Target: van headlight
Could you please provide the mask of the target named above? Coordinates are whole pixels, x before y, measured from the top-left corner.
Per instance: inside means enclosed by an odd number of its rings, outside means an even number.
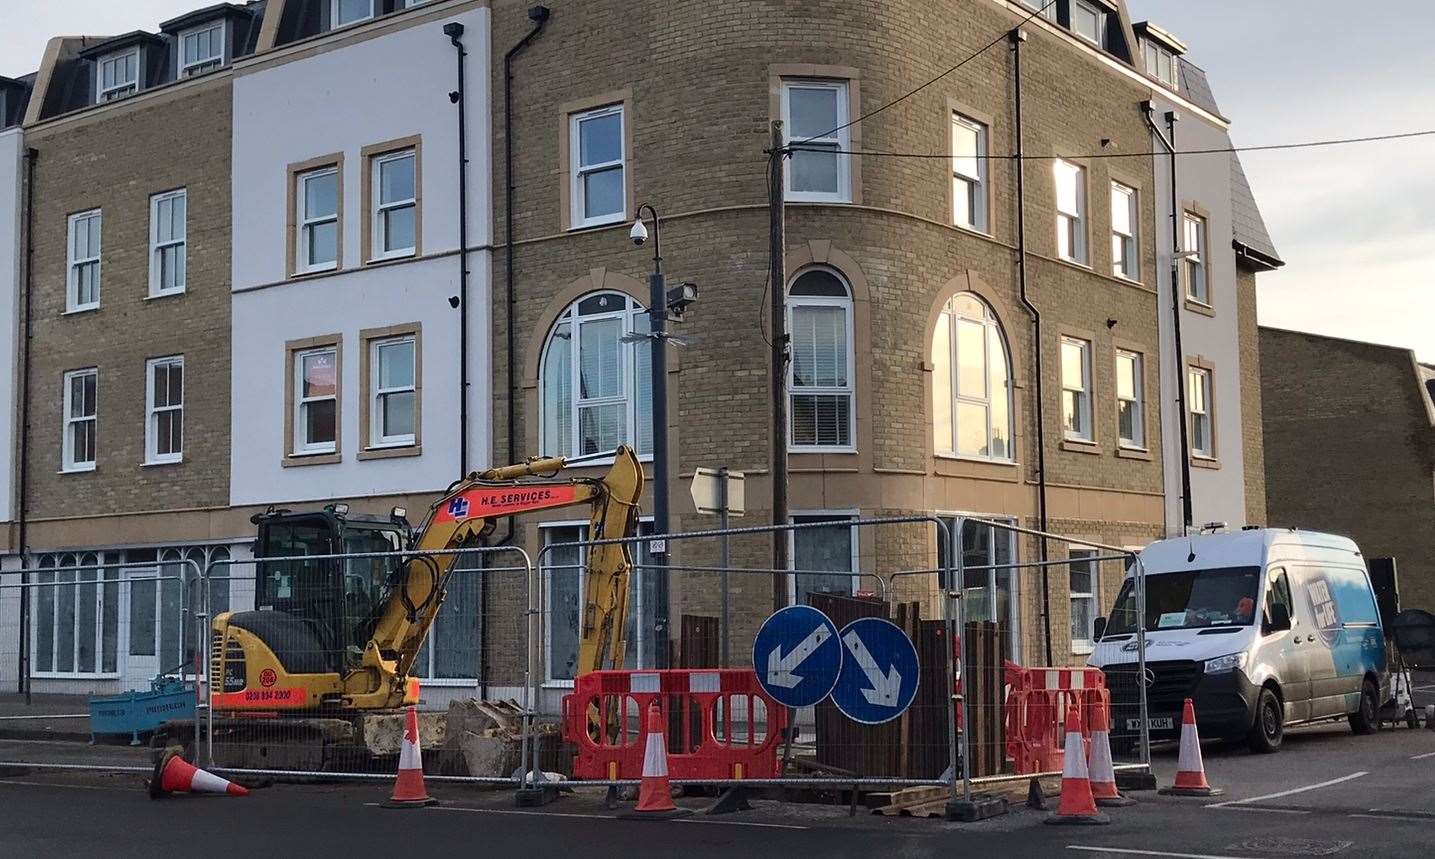
[[[1247,656],[1246,652],[1239,652],[1229,655],[1207,660],[1205,664],[1205,674],[1212,674],[1226,673],[1238,669],[1243,668],[1246,663]]]

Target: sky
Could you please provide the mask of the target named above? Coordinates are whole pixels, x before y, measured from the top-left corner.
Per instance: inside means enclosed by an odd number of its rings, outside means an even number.
[[[1241,155],[1243,162],[1285,268],[1259,277],[1260,317],[1263,324],[1413,348],[1424,362],[1435,360],[1435,137],[1418,140]],[[1428,0],[1386,0],[1378,4],[1353,6],[1348,0],[1127,0],[1134,20],[1150,19],[1189,43],[1189,59],[1207,71],[1236,145],[1259,145],[1435,129],[1435,5]],[[0,75],[17,76],[35,70],[47,39],[56,34],[116,34],[154,26],[160,21],[208,4],[208,0],[0,0]]]

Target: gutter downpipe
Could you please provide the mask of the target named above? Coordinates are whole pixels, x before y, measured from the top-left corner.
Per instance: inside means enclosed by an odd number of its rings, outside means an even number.
[[[1041,313],[1028,296],[1028,254],[1026,241],[1024,131],[1022,85],[1021,47],[1028,37],[1020,27],[1009,34],[1013,47],[1015,92],[1014,109],[1016,144],[1018,260],[1020,301],[1032,319],[1034,343],[1034,360],[1039,529],[1045,534],[1048,530],[1048,495],[1047,488],[1042,336]],[[1042,608],[1046,665],[1055,664],[1052,644],[1050,606],[1050,582],[1047,539],[1043,536],[1040,541]]]
[[[468,286],[469,282],[468,249],[468,192],[467,171],[468,159],[466,133],[466,80],[465,63],[467,52],[462,41],[465,26],[457,21],[444,25],[443,32],[456,50],[458,82],[456,90],[450,93],[450,100],[458,106],[459,235],[460,290],[458,308],[460,315],[460,474],[467,476],[469,455],[468,406],[469,371],[468,360]]]
[[[1155,105],[1149,100],[1142,103],[1144,117],[1149,128],[1165,149],[1169,157],[1172,250],[1170,282],[1171,286],[1173,322],[1173,343],[1177,367],[1175,382],[1179,419],[1179,427],[1183,525],[1182,534],[1189,534],[1193,521],[1186,373],[1182,335],[1182,302],[1180,292],[1181,232],[1179,196],[1178,185],[1177,150],[1175,144],[1175,123],[1181,118],[1174,109],[1164,114],[1168,129],[1164,132],[1154,119]]]
[[[25,152],[25,216],[24,220],[25,244],[23,290],[25,308],[23,322],[22,349],[22,371],[19,425],[19,458],[17,520],[17,541],[21,565],[20,572],[22,585],[28,583],[28,513],[27,509],[29,432],[30,362],[32,335],[32,287],[35,166],[39,156],[38,149],[27,148]],[[26,706],[31,703],[29,632],[30,618],[30,600],[22,587],[20,606],[20,644],[18,664],[19,690],[24,693]]]
[[[514,317],[516,294],[514,267],[514,208],[515,186],[513,175],[513,63],[516,57],[540,35],[552,14],[548,6],[536,5],[528,9],[528,18],[534,25],[523,38],[504,54],[505,228],[506,413],[507,421],[507,444],[505,455],[509,463],[516,460],[517,437],[516,424],[516,378],[515,367],[516,329]],[[483,701],[488,699],[488,654],[486,625],[480,625],[480,683]],[[506,531],[494,546],[508,546],[514,542],[516,526],[512,517],[507,517]],[[486,614],[489,584],[487,576],[480,576],[479,616]]]

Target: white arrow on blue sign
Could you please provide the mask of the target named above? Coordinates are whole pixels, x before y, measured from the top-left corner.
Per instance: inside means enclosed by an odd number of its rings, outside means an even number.
[[[832,700],[842,712],[856,722],[873,725],[885,723],[900,716],[914,700],[920,681],[920,669],[915,647],[899,627],[882,618],[863,618],[850,623],[842,629],[839,636],[844,652],[843,664],[832,693]]]
[[[777,702],[789,707],[807,707],[818,703],[833,690],[843,663],[843,651],[835,624],[820,611],[809,606],[795,605],[776,611],[765,621],[754,640],[753,665],[762,688]]]

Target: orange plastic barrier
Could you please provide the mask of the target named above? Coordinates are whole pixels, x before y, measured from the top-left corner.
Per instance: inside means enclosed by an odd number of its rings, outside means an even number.
[[[778,778],[778,750],[787,721],[787,709],[766,695],[752,669],[674,669],[642,671],[632,670],[591,672],[576,679],[573,692],[562,700],[562,737],[576,747],[572,777],[599,780],[638,779],[642,773],[646,734],[643,718],[656,703],[669,730],[668,771],[674,779],[721,779]],[[597,714],[596,724],[590,729],[589,712]]]
[[[1099,702],[1110,708],[1110,699],[1103,672],[1094,668],[1023,668],[1008,662],[1005,672],[1008,689],[1005,706],[1006,757],[1013,762],[1016,774],[1060,771],[1062,767],[1065,715],[1071,706],[1078,708],[1082,736],[1089,744],[1092,721],[1090,707]]]

